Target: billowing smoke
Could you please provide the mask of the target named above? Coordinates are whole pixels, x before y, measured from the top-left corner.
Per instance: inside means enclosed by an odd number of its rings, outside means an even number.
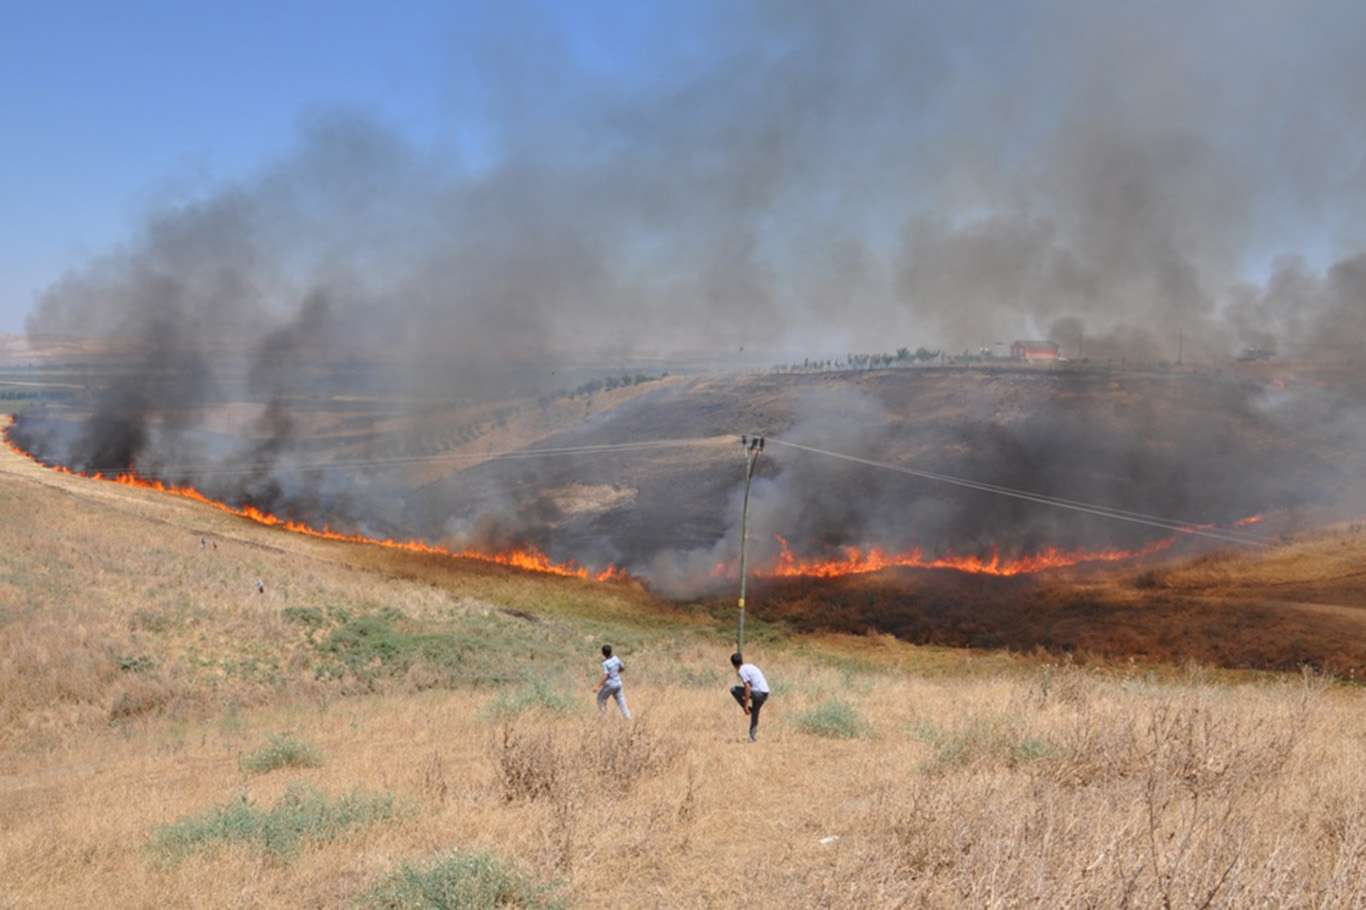
[[[134,466],[304,518],[324,516],[379,529],[503,540],[578,521],[521,494],[541,479],[531,468],[493,484],[468,511],[424,517],[392,487],[319,469],[305,412],[335,390],[370,392],[377,363],[409,393],[472,399],[524,391],[524,376],[572,364],[743,350],[812,356],[919,344],[956,351],[1011,337],[1054,337],[1072,359],[1217,362],[1253,346],[1308,360],[1366,361],[1366,165],[1366,8],[1353,2],[1122,5],[1064,0],[1033,5],[889,3],[688,7],[671,35],[650,38],[651,74],[623,85],[576,63],[569,40],[517,31],[481,36],[484,97],[458,117],[483,139],[463,154],[416,144],[361,113],[310,118],[291,153],[251,178],[154,211],[128,243],[72,270],[43,294],[29,320],[30,334],[100,338],[125,364],[79,422],[31,413],[18,431],[41,455],[93,470]],[[1097,467],[1080,494],[1114,494],[1121,473],[1136,485],[1183,473],[1185,501],[1224,514],[1233,498],[1215,457],[1228,443],[1194,426],[1154,477],[1129,459],[1122,438],[1100,443],[1089,415],[1060,408],[1011,426],[986,413],[944,452],[976,452],[987,477],[1023,462],[1046,487],[1082,447]],[[908,522],[976,546],[1007,523],[1021,541],[1056,540],[1059,530],[1007,505],[976,511],[926,495],[890,518],[878,490],[821,497],[822,485],[796,466],[756,487],[758,514],[816,545],[897,536]],[[779,425],[875,450],[878,404],[813,398]],[[634,559],[659,566],[711,561],[712,553],[661,544]],[[1257,489],[1259,504],[1295,498],[1275,485]],[[1278,454],[1260,467],[1303,480]],[[221,412],[246,401],[252,410],[227,426]],[[815,496],[779,496],[779,483],[798,483]],[[1333,410],[1356,431],[1354,401]],[[630,549],[597,535],[605,556]],[[833,408],[849,426],[820,419]]]

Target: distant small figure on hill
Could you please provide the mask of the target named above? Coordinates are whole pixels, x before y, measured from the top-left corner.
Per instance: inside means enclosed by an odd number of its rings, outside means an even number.
[[[604,644],[600,650],[604,658],[602,665],[603,676],[595,687],[597,695],[597,704],[600,716],[606,712],[608,698],[615,699],[622,716],[630,720],[632,716],[626,702],[622,686],[621,674],[625,668],[620,658],[613,656],[611,644]]]
[[[201,550],[207,549],[208,543],[207,538],[201,535],[200,542]]]
[[[762,671],[753,664],[744,662],[741,653],[737,652],[731,656],[731,663],[742,683],[731,688],[731,693],[746,715],[750,717],[749,742],[756,742],[760,711],[770,693],[769,686]]]
[[[256,582],[256,590],[258,594],[264,594],[266,589],[265,585],[263,580],[258,578]]]

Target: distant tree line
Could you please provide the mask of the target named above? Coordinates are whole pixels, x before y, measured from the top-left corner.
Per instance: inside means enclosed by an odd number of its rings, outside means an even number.
[[[25,400],[63,401],[72,400],[75,396],[71,390],[61,389],[40,389],[26,388],[24,389],[0,389],[0,400],[8,401]]]
[[[924,365],[945,360],[942,350],[932,351],[922,346],[913,352],[907,347],[898,348],[895,353],[847,353],[844,358],[815,359],[806,358],[799,364],[795,363],[780,365],[771,368],[773,372],[816,372],[887,368],[902,366]]]
[[[668,371],[656,376],[640,373],[594,379],[584,383],[568,392],[568,397],[590,396],[600,391],[609,391],[661,380],[668,377]]]

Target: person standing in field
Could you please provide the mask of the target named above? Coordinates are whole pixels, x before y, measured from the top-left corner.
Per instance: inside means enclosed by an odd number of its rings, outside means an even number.
[[[762,671],[752,663],[745,663],[741,654],[737,652],[731,656],[731,663],[742,683],[729,690],[746,715],[750,716],[749,737],[750,742],[756,742],[760,710],[770,694],[769,686]]]
[[[619,657],[613,656],[611,644],[603,644],[601,651],[604,659],[602,663],[603,676],[596,687],[598,708],[600,715],[606,712],[608,698],[614,698],[623,718],[630,719],[632,716],[628,707],[622,687],[621,674],[624,670],[624,664]]]

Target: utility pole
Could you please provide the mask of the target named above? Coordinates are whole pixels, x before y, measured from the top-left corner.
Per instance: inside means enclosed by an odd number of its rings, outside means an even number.
[[[745,492],[743,498],[739,570],[740,578],[736,646],[737,653],[743,653],[744,636],[747,563],[746,564],[747,521],[751,482],[755,463],[759,455],[764,450],[764,437],[742,435],[741,442],[746,454]]]

